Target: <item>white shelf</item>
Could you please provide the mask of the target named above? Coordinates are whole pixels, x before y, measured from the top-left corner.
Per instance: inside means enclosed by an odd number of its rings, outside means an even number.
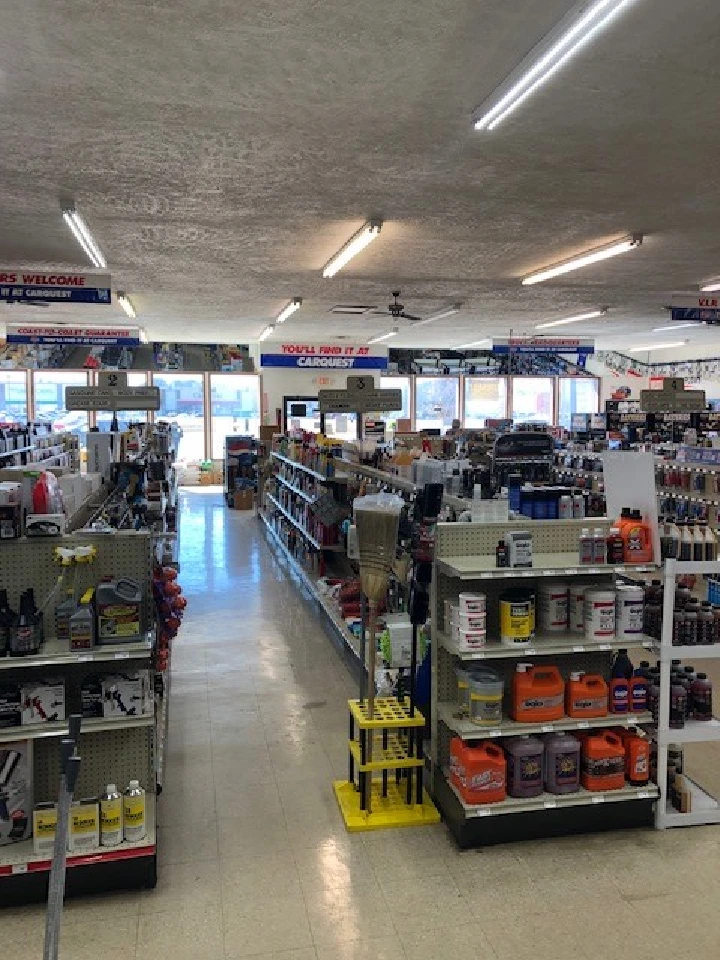
[[[295,486],[279,474],[275,474],[275,479],[277,480],[287,488],[300,497],[309,503],[313,503],[317,498],[310,495]]]
[[[5,743],[25,740],[67,736],[69,732],[69,725],[67,720],[32,725],[0,728],[0,743]],[[111,730],[153,726],[155,722],[154,714],[148,715],[116,718],[88,719],[82,719],[81,733],[92,733],[103,732]]]
[[[720,741],[720,720],[713,719],[708,721],[688,721],[682,729],[671,729],[658,733],[659,742],[665,745],[669,743],[699,743]]]
[[[605,652],[621,649],[642,647],[649,650],[654,649],[654,641],[650,637],[642,636],[632,640],[616,638],[609,642],[600,644],[586,641],[583,635],[573,636],[562,634],[537,634],[532,644],[527,647],[506,647],[495,641],[473,650],[461,649],[444,633],[438,631],[436,635],[440,644],[451,653],[464,661],[476,661],[490,659],[518,659],[537,656],[542,656]],[[720,644],[718,646],[718,656],[720,656]]]
[[[671,827],[691,826],[720,823],[720,805],[716,799],[689,778],[685,776],[685,780],[691,795],[691,811],[687,813],[681,813],[671,806],[669,799],[665,802],[665,810],[658,809],[657,820],[657,826],[661,829]]]
[[[674,492],[674,488],[663,486],[658,487],[658,496],[666,498],[713,505],[720,505],[720,499],[698,495],[692,495]]]
[[[618,790],[598,792],[588,791],[581,787],[578,792],[560,795],[544,793],[534,798],[516,798],[510,797],[498,803],[482,805],[471,805],[466,803],[446,774],[447,783],[463,808],[466,818],[479,818],[517,813],[523,813],[569,807],[638,800],[655,800],[660,795],[656,785],[651,783],[641,787],[633,786],[629,784]]]
[[[501,579],[535,579],[543,577],[602,575],[610,575],[614,573],[642,573],[657,570],[657,564],[600,565],[580,564],[577,552],[573,553],[533,554],[534,567],[530,568],[496,568],[494,556],[486,555],[463,556],[449,557],[437,560],[438,570],[446,575],[464,580]],[[720,561],[716,569],[720,574]],[[695,572],[689,570],[680,572]]]
[[[625,714],[621,715],[611,714],[599,718],[583,719],[564,717],[558,720],[535,723],[527,723],[504,719],[495,726],[480,726],[471,722],[468,718],[459,714],[459,708],[456,703],[440,702],[438,706],[438,718],[463,739],[492,739],[530,734],[580,730],[609,727],[630,727],[653,723],[653,718],[649,712]]]
[[[266,499],[270,501],[317,550],[322,551],[320,550],[340,551],[344,549],[341,544],[326,545],[322,545],[313,537],[308,532],[304,526],[295,518],[288,511],[277,499],[270,494],[266,493]]]
[[[278,460],[279,460],[288,464],[294,468],[302,471],[322,481],[326,481],[336,479],[332,476],[327,476],[303,464],[274,451],[271,451],[271,456]]]
[[[692,658],[695,660],[707,660],[720,659],[720,644],[705,645],[675,646],[668,648],[662,648],[658,642],[654,641],[652,648],[653,652],[663,661],[671,662],[674,659],[683,660],[687,658]]]
[[[156,851],[156,801],[152,790],[147,790],[146,795],[146,818],[147,830],[146,837],[135,843],[125,842],[113,847],[102,846],[77,854],[67,852],[67,868],[133,859],[145,856],[154,856]],[[7,876],[38,872],[48,872],[51,866],[52,858],[46,854],[38,855],[34,853],[32,837],[28,840],[0,847],[0,876]]]
[[[148,632],[140,642],[97,646],[87,650],[70,651],[68,640],[49,639],[44,642],[38,654],[21,657],[0,657],[0,670],[20,670],[30,667],[49,667],[71,665],[90,662],[108,662],[137,659],[149,659],[152,653],[152,633]]]

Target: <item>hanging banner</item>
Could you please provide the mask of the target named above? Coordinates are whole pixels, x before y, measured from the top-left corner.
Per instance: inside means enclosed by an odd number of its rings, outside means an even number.
[[[111,301],[111,279],[109,274],[81,274],[61,272],[40,272],[0,266],[0,301],[33,303],[46,302],[104,304],[109,305]]]
[[[132,347],[141,345],[140,327],[106,327],[60,326],[17,324],[8,324],[6,337],[8,344],[74,345],[101,346],[117,346]]]
[[[367,369],[386,370],[388,365],[387,350],[374,350],[370,346],[358,345],[284,343],[272,346],[276,353],[261,353],[261,367],[287,367],[303,369]]]
[[[592,355],[595,351],[594,340],[589,339],[550,337],[525,338],[493,339],[492,344],[492,352],[499,355],[520,354],[556,354],[560,353],[575,354],[582,356]]]

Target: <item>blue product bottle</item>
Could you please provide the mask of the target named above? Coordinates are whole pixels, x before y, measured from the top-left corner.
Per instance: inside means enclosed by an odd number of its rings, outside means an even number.
[[[633,665],[627,654],[627,648],[620,648],[617,652],[613,660],[611,670],[611,678],[623,678],[629,681],[632,678],[634,671]]]

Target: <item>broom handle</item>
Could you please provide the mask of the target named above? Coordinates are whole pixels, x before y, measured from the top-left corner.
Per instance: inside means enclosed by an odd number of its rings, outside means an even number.
[[[374,717],[375,699],[376,642],[376,627],[377,605],[372,599],[369,603],[369,639],[368,662],[368,716],[371,721]],[[367,775],[367,802],[366,807],[367,813],[372,813],[372,770]],[[368,762],[372,764],[373,754],[374,728],[370,728],[368,732],[368,739],[367,752]]]

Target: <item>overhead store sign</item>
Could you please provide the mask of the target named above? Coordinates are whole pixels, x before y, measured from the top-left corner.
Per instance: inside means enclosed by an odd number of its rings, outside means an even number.
[[[699,390],[689,390],[685,388],[684,379],[680,377],[674,378],[664,378],[661,389],[644,390],[640,391],[640,404],[643,411],[647,413],[667,412],[674,413],[700,412],[704,410],[706,404],[705,391]]]
[[[671,307],[671,314],[673,322],[686,322],[690,321],[705,322],[720,322],[720,298],[711,294],[692,295],[681,295],[673,296]]]
[[[154,386],[120,387],[65,387],[65,406],[67,410],[138,410],[145,411],[160,409],[160,391],[159,387]]]
[[[278,353],[261,353],[261,367],[288,367],[304,369],[372,369],[383,370],[388,368],[387,350],[374,350],[370,346],[360,345],[283,343],[277,346]]]
[[[347,413],[354,412],[359,413],[402,410],[402,393],[400,389],[375,389],[372,377],[351,376],[347,378],[347,388],[343,390],[321,390],[317,393],[321,413],[328,413],[332,412]]]
[[[565,353],[585,356],[594,354],[595,350],[594,340],[590,339],[537,337],[539,338],[524,338],[492,339],[492,352],[499,355],[520,354],[552,354]]]
[[[61,272],[40,272],[0,266],[0,301],[34,303],[41,302],[111,304],[111,279],[109,274],[81,274]]]
[[[7,324],[7,342],[18,344],[109,346],[121,346],[132,347],[141,345],[140,327],[99,327]]]

